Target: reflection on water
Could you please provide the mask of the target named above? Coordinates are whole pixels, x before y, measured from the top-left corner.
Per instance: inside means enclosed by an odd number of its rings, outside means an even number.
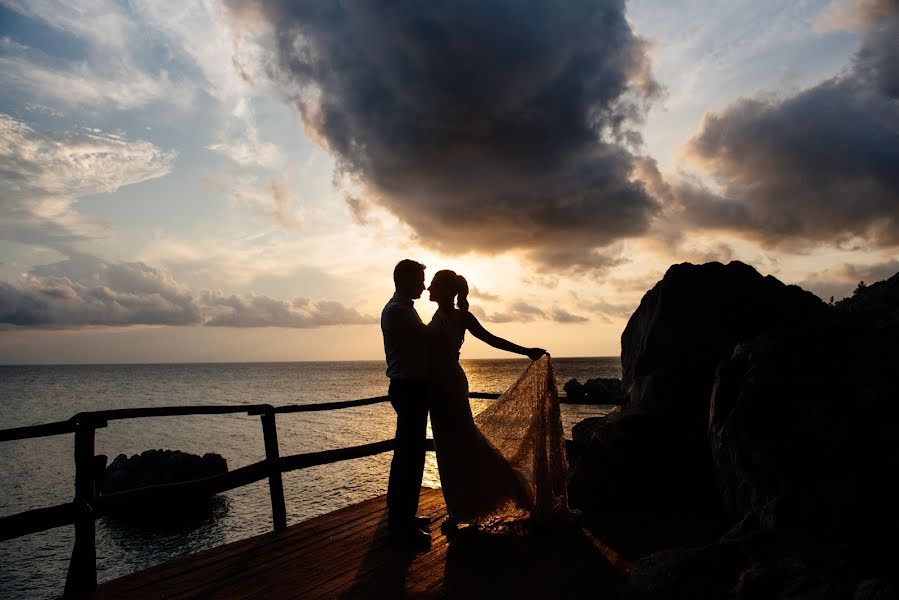
[[[274,405],[330,401],[385,395],[386,383],[382,361],[358,362],[182,365],[131,365],[0,367],[0,429],[64,419],[80,411],[164,405],[270,403]],[[271,507],[266,479],[216,497],[206,516],[161,530],[108,517],[97,522],[98,580],[104,581],[186,554],[271,530]],[[176,449],[197,454],[216,451],[227,459],[231,470],[264,459],[264,448],[259,417],[235,414],[114,421],[97,432],[96,451],[113,459],[118,453],[135,454],[154,448]],[[0,443],[0,464],[5,470],[0,495],[0,516],[70,501],[74,482],[72,435]],[[301,470],[283,475],[288,525],[385,493],[391,454],[386,454]],[[388,403],[346,410],[278,415],[277,420],[281,456],[391,439],[396,418]],[[61,594],[73,541],[72,527],[64,527],[0,543],[0,598],[43,598]],[[461,361],[474,391],[501,392],[514,382],[527,366],[527,359]],[[619,359],[590,358],[553,360],[559,387],[570,378],[620,377]],[[569,437],[572,426],[583,418],[605,413],[608,407],[562,405],[562,420]],[[439,487],[439,478],[433,453],[429,453],[423,485]],[[473,412],[478,413],[490,402],[473,400]]]

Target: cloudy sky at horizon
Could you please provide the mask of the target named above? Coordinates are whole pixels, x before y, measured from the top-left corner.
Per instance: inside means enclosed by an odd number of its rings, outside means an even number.
[[[618,356],[622,329],[643,295],[673,263],[739,260],[826,298],[847,296],[859,281],[879,281],[899,271],[899,3],[894,0],[725,1],[712,4],[695,0],[590,0],[519,2],[512,0],[394,3],[263,0],[88,0],[72,2],[0,0],[0,363],[170,362],[379,359],[382,351],[377,316],[392,291],[391,268],[405,256],[464,274],[472,285],[472,310],[497,334],[525,345],[542,345],[558,356]],[[463,357],[502,356],[476,340],[468,341]],[[434,308],[424,297],[416,306],[426,321]]]

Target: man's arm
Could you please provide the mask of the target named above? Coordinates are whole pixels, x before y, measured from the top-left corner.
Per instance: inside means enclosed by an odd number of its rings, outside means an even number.
[[[427,333],[427,326],[422,322],[413,308],[399,307],[393,307],[388,310],[387,319],[387,324],[391,334],[410,340],[423,339]]]

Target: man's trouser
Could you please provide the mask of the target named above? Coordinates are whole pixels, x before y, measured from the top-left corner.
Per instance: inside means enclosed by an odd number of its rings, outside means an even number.
[[[426,381],[409,379],[392,379],[389,386],[388,396],[397,415],[397,422],[394,452],[390,470],[387,495],[388,519],[392,525],[401,525],[410,522],[417,512],[426,454],[426,436],[428,409],[428,387]]]

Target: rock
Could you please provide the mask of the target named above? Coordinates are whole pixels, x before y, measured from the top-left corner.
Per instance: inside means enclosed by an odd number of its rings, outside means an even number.
[[[622,393],[621,380],[616,378],[594,378],[587,380],[584,384],[580,384],[576,379],[572,379],[565,383],[563,387],[565,394],[564,402],[569,403],[612,405],[620,405],[626,403],[627,397]]]
[[[708,439],[709,401],[718,363],[731,355],[737,343],[756,337],[778,324],[798,322],[829,310],[821,300],[795,286],[787,286],[772,277],[764,277],[744,263],[733,262],[725,266],[719,263],[674,265],[644,297],[622,335],[622,385],[630,400],[618,416],[590,426],[594,431],[572,472],[569,484],[570,502],[603,522],[602,515],[609,516],[600,533],[620,539],[635,552],[659,551],[667,545],[708,543],[717,539],[726,529]],[[644,539],[629,538],[623,529],[626,522],[641,530]],[[621,531],[608,528],[611,521],[619,523]]]
[[[689,414],[703,421],[707,418],[711,389],[718,362],[729,357],[737,343],[750,340],[772,328],[809,319],[826,311],[828,306],[811,293],[794,286],[788,286],[771,276],[764,277],[748,265],[735,261],[725,265],[715,262],[697,266],[685,263],[670,267],[661,281],[645,294],[638,308],[629,320],[621,338],[622,384],[634,410],[675,412],[682,416]]]
[[[705,430],[677,428],[668,415],[628,412],[622,409],[605,418],[577,426],[577,437],[587,442],[569,476],[568,490],[570,506],[583,509],[595,534],[627,557],[633,558],[674,546],[706,544],[717,539],[725,529]]]
[[[828,556],[816,556],[816,547],[788,535],[769,534],[750,536],[737,540],[718,542],[695,548],[675,548],[651,554],[637,561],[632,572],[619,596],[623,598],[658,599],[676,598],[707,599],[731,598],[748,600],[784,598],[809,599],[848,598],[857,585],[851,573]]]
[[[852,313],[874,313],[886,321],[890,321],[894,324],[899,322],[899,272],[887,280],[875,283],[857,291],[852,297],[837,302],[837,308],[842,311]]]
[[[123,454],[118,455],[109,466],[107,466],[98,486],[101,494],[108,494],[147,486],[187,481],[217,475],[228,471],[227,461],[218,454],[210,453],[200,456],[175,450],[147,450],[140,454],[129,457]]]
[[[868,579],[861,582],[858,586],[853,596],[853,600],[894,600],[899,597],[899,588],[894,584],[887,581],[876,579]]]
[[[899,469],[899,407],[895,374],[899,371],[899,326],[885,326],[884,312],[878,315],[833,311],[826,317],[798,329],[783,329],[739,346],[718,370],[710,409],[709,434],[719,487],[726,509],[734,519],[750,513],[758,514],[761,528],[788,528],[803,531],[809,536],[837,540],[851,548],[860,562],[885,560],[881,552],[891,552],[899,530],[899,494],[890,479]]]

